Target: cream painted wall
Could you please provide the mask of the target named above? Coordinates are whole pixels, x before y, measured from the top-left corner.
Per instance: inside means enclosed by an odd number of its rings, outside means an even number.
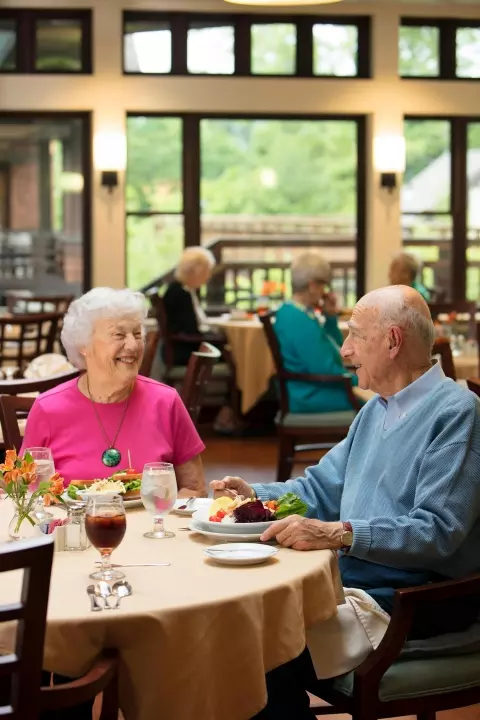
[[[401,133],[404,114],[468,115],[480,117],[480,97],[477,84],[457,82],[423,81],[402,81],[397,76],[397,54],[399,17],[404,14],[421,16],[451,16],[480,18],[480,7],[446,4],[428,5],[379,2],[323,6],[318,13],[368,14],[373,16],[373,80],[295,80],[189,77],[127,77],[121,73],[121,14],[123,9],[225,10],[233,12],[234,7],[217,0],[137,0],[128,4],[118,0],[76,0],[75,7],[94,7],[94,76],[73,77],[61,76],[0,76],[0,110],[92,110],[94,132],[125,131],[125,119],[127,111],[173,112],[201,111],[268,113],[351,113],[368,115],[369,158],[375,134]],[[100,188],[96,172],[93,193],[93,280],[96,285],[123,286],[125,274],[125,232],[123,191],[108,195]],[[399,197],[387,197],[378,189],[378,175],[370,164],[368,178],[367,288],[372,289],[386,283],[386,270],[390,257],[401,246]],[[59,0],[2,0],[2,7],[66,7],[69,3]]]

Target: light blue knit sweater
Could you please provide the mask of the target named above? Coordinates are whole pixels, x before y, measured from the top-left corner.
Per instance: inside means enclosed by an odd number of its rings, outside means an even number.
[[[450,577],[458,577],[480,570],[480,405],[475,396],[450,380],[445,378],[404,419],[400,420],[389,430],[384,430],[385,411],[376,397],[369,401],[356,417],[345,440],[337,445],[314,467],[307,468],[305,477],[283,483],[252,485],[260,499],[274,499],[290,490],[302,497],[309,506],[309,516],[329,521],[351,521],[355,540],[341,567],[345,585],[369,589],[379,586],[379,579],[391,588],[423,583],[422,572],[431,572]],[[350,559],[353,576],[349,574],[348,559]],[[373,573],[375,580],[365,577]]]

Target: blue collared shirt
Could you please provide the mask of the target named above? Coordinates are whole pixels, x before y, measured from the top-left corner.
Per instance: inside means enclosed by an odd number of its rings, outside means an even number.
[[[436,362],[429,370],[412,383],[394,395],[387,398],[379,397],[377,401],[385,408],[386,412],[384,423],[384,430],[389,430],[400,420],[405,418],[435,387],[445,380],[445,375],[440,363]]]

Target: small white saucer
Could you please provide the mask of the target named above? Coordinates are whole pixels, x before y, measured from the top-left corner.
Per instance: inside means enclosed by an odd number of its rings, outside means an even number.
[[[279,550],[272,546],[255,543],[227,543],[216,545],[208,548],[203,551],[207,556],[220,564],[229,565],[255,565],[263,563],[276,554]]]
[[[188,498],[180,498],[176,500],[174,507],[171,512],[178,515],[191,517],[193,513],[201,509],[208,509],[214,500],[206,498],[195,498],[188,503],[187,502]],[[188,506],[184,509],[179,509],[186,504]]]

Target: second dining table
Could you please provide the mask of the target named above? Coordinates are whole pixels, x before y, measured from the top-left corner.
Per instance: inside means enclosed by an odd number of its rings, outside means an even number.
[[[335,614],[338,603],[344,599],[335,553],[328,551],[299,552],[283,548],[265,564],[252,567],[226,567],[217,565],[202,552],[213,542],[187,530],[188,518],[169,515],[165,522],[176,534],[175,538],[157,541],[144,538],[143,533],[152,520],[142,508],[127,511],[127,533],[121,545],[113,554],[113,563],[171,563],[169,567],[137,567],[124,569],[134,593],[123,600],[120,609],[93,613],[85,590],[99,553],[93,548],[80,552],[56,552],[53,564],[43,666],[47,669],[73,678],[86,672],[103,649],[114,648],[120,653],[120,704],[126,720],[156,720],[160,717],[171,720],[247,720],[260,711],[266,702],[265,673],[299,655],[305,645],[305,629]],[[0,605],[18,599],[20,579],[16,573],[4,574],[0,588]],[[12,506],[7,498],[0,501],[0,542],[6,541]],[[0,654],[12,651],[15,630],[12,623],[0,626]]]

